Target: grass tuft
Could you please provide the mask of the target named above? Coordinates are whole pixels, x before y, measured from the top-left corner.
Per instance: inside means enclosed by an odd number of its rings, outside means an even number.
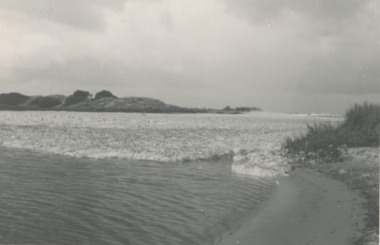
[[[374,104],[365,103],[362,105],[356,104],[352,107],[347,110],[345,114],[345,120],[339,129],[344,137],[345,145],[352,147],[377,146],[379,146],[380,119],[380,105]]]
[[[380,105],[365,103],[363,104],[356,104],[347,110],[345,114],[345,119],[341,124],[335,125],[328,122],[311,125],[308,125],[306,134],[295,138],[287,138],[283,144],[283,149],[290,155],[302,155],[306,159],[322,159],[326,162],[338,160],[341,154],[340,148],[345,146],[354,147],[379,146],[380,118]]]

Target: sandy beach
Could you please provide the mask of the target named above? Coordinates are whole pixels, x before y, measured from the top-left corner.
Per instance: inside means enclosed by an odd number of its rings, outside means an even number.
[[[278,179],[279,186],[278,190],[274,196],[258,215],[248,218],[246,223],[238,230],[225,238],[218,243],[219,245],[236,244],[258,244],[263,245],[268,244],[287,244],[291,245],[298,244],[329,245],[351,244],[354,238],[360,236],[360,231],[364,226],[364,219],[365,211],[362,207],[364,200],[356,193],[352,191],[344,184],[331,178],[327,178],[315,171],[306,169],[297,169],[287,177],[282,177]]]

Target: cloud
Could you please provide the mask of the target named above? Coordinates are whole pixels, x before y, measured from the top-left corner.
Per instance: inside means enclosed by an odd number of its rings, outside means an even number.
[[[104,30],[106,22],[105,23],[104,16],[105,12],[109,9],[114,10],[122,9],[125,0],[114,0],[110,1],[104,0],[84,0],[78,1],[68,0],[64,1],[56,0],[37,0],[33,1],[21,0],[14,0],[10,1],[2,1],[2,10],[6,9],[27,15],[33,19],[37,19],[43,23],[44,21],[49,22],[54,22],[68,25],[75,28],[79,28],[87,30],[96,31]]]
[[[358,57],[336,57],[328,58],[318,57],[310,63],[309,69],[305,71],[302,79],[298,85],[297,90],[301,92],[313,93],[330,94],[380,94],[380,63],[379,59],[371,60],[367,58],[363,60]]]
[[[127,89],[138,87],[142,88],[146,87],[153,88],[186,87],[185,79],[179,75],[168,72],[157,70],[138,67],[131,67],[119,61],[113,60],[101,60],[91,57],[69,60],[64,63],[50,63],[48,66],[40,68],[34,67],[19,67],[15,66],[12,70],[10,77],[13,82],[27,86],[32,84],[36,85],[38,84],[52,87],[57,93],[63,87],[70,85],[72,88],[76,86],[88,89],[107,89],[107,87],[123,87]]]
[[[288,0],[284,1],[264,0],[222,0],[225,4],[227,13],[240,19],[248,20],[252,26],[266,26],[273,29],[278,34],[281,41],[286,41],[289,33],[292,43],[284,44],[282,49],[277,46],[276,51],[278,51],[277,60],[287,55],[274,71],[280,73],[297,70],[299,77],[293,77],[293,82],[289,81],[290,77],[282,76],[282,80],[277,83],[294,84],[288,88],[294,88],[291,92],[329,94],[369,94],[380,93],[380,76],[378,67],[380,67],[380,36],[379,27],[376,23],[377,16],[376,7],[376,0],[366,0],[362,1],[352,0],[345,1],[331,0],[304,1],[300,0]],[[292,61],[297,59],[302,60],[302,64],[295,65]],[[293,47],[292,54],[286,51]],[[265,49],[271,58],[270,49]]]
[[[355,18],[357,13],[362,11],[363,8],[370,3],[376,0],[348,0],[344,1],[336,0],[317,0],[313,1],[295,0],[286,0],[282,1],[272,0],[221,0],[225,2],[227,12],[239,16],[249,18],[254,21],[261,20],[270,20],[274,18],[278,18],[284,15],[294,12],[301,13],[304,15],[316,20],[319,22],[330,22],[343,21],[349,19]]]
[[[211,0],[197,1],[175,0],[91,0],[74,1],[42,0],[29,1],[14,0],[2,2],[0,12],[0,34],[3,38],[0,44],[0,81],[4,92],[17,90],[29,94],[71,93],[78,88],[94,92],[107,88],[119,96],[134,95],[157,97],[174,104],[223,107],[227,103],[233,106],[255,105],[284,110],[286,106],[296,106],[299,101],[293,105],[291,97],[298,94],[310,98],[307,107],[312,107],[313,98],[319,99],[340,94],[343,102],[350,96],[370,96],[379,92],[380,40],[374,0],[353,1],[319,0],[314,1],[288,0],[283,1],[265,0]]]

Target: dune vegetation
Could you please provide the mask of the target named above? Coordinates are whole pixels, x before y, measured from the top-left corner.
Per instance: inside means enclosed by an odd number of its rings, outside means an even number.
[[[61,95],[41,96],[29,96],[18,93],[10,93],[0,94],[0,110],[16,110],[20,111],[33,110],[67,111],[96,112],[127,112],[150,113],[208,113],[231,114],[238,114],[253,111],[259,111],[262,109],[255,107],[241,107],[225,109],[195,108],[182,107],[174,105],[167,104],[157,99],[141,97],[126,97],[120,98],[114,95],[109,91],[103,90],[95,94],[94,97],[89,91],[76,90],[74,93],[68,96]]]
[[[308,159],[321,159],[325,162],[336,161],[341,157],[342,150],[340,149],[347,147],[368,147],[379,146],[380,118],[380,105],[376,104],[365,103],[363,104],[356,104],[348,109],[345,114],[345,117],[343,122],[336,124],[325,122],[307,126],[307,130],[306,134],[292,138],[287,138],[283,144],[284,149],[288,155],[302,155],[303,158]]]

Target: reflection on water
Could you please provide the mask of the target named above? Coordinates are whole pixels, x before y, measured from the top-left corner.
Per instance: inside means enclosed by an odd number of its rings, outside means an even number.
[[[270,179],[264,179],[239,176],[231,173],[231,162],[209,162],[175,163],[148,161],[102,160],[76,158],[5,148],[0,148],[0,186],[1,190],[0,207],[0,243],[69,244],[201,244],[216,241],[221,233],[240,224],[245,214],[253,211],[263,200],[267,199],[274,188]]]

